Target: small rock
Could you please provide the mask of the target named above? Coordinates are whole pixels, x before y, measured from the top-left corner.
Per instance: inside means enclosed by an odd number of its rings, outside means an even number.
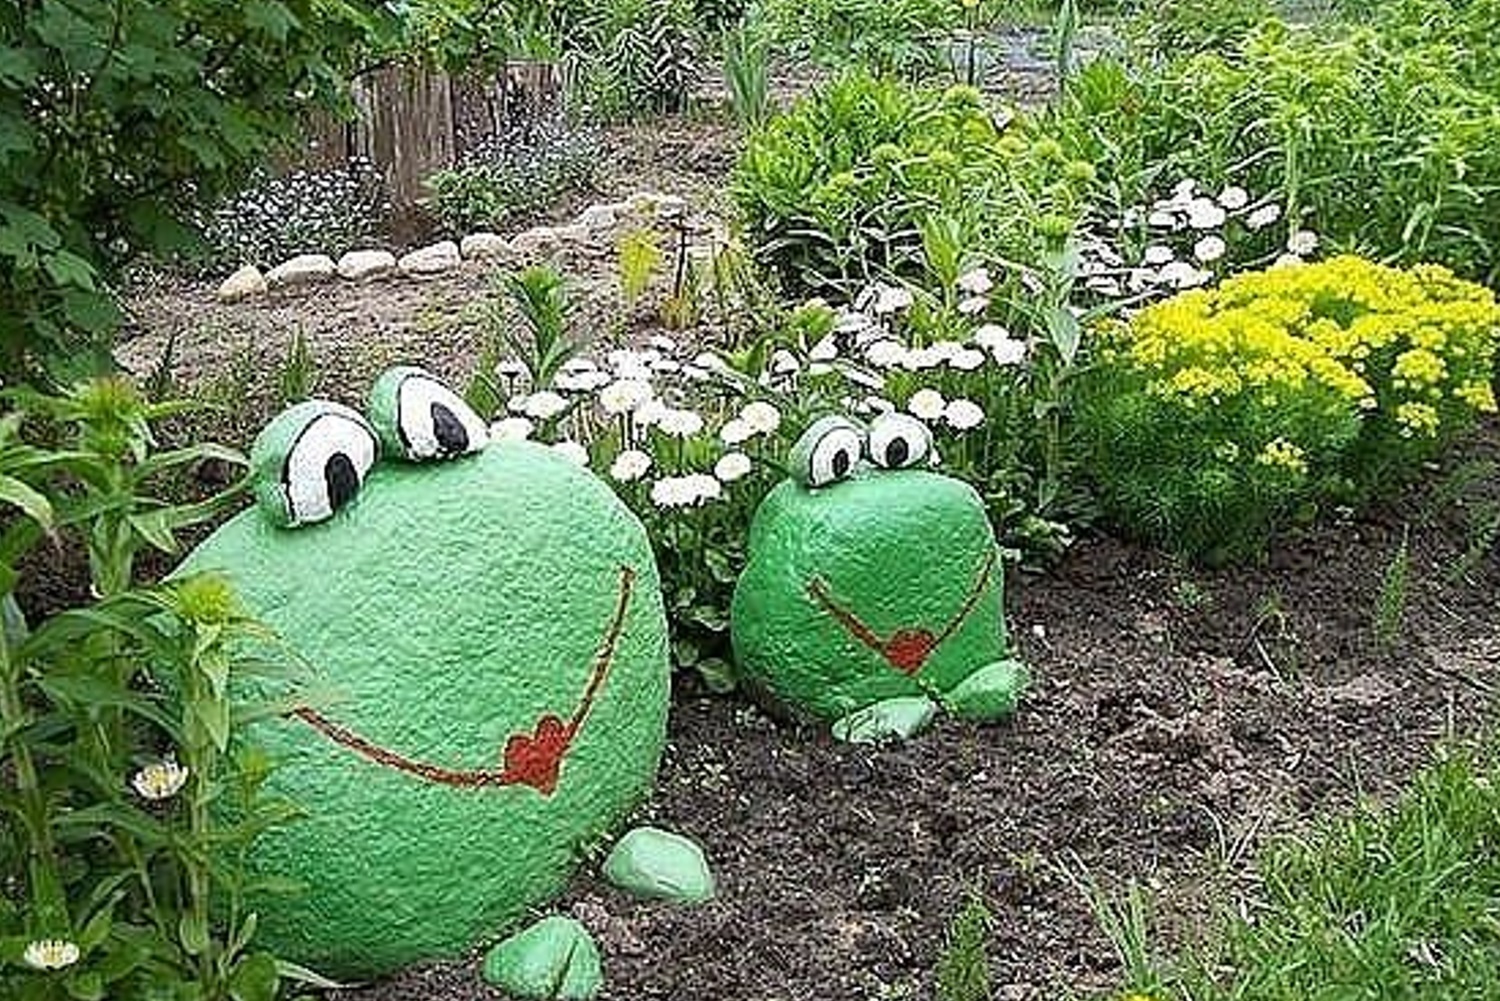
[[[479,232],[463,236],[460,248],[462,257],[466,259],[479,259],[506,255],[510,248],[510,242],[503,236],[489,232]]]
[[[602,985],[601,965],[597,947],[586,929],[576,919],[555,915],[543,919],[494,947],[485,957],[481,974],[486,981],[515,997],[529,999],[568,999],[587,1001],[597,995]]]
[[[223,302],[234,302],[264,294],[268,289],[267,279],[255,265],[245,265],[226,278],[217,290],[217,298]]]
[[[642,897],[670,900],[681,903],[698,903],[711,899],[715,891],[714,880],[701,849],[687,838],[652,827],[639,827],[625,834],[610,852],[603,866],[603,875],[617,887]]]
[[[653,192],[641,192],[632,196],[626,204],[627,210],[635,216],[649,218],[673,219],[680,216],[687,210],[687,200],[680,196]]]
[[[353,281],[367,280],[387,275],[397,268],[397,260],[391,252],[376,250],[360,250],[346,253],[338,260],[337,271],[341,278]]]
[[[270,288],[283,288],[329,281],[337,275],[337,266],[330,256],[320,254],[303,254],[292,258],[273,268],[265,277]]]
[[[575,222],[576,226],[593,231],[605,230],[613,227],[617,224],[622,213],[629,210],[629,203],[603,203],[591,205],[580,214]]]
[[[412,251],[401,258],[398,263],[400,271],[407,275],[428,275],[441,273],[457,269],[461,264],[460,250],[457,244],[452,241],[443,241]]]

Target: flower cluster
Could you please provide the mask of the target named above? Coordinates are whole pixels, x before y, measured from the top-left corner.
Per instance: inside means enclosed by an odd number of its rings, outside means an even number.
[[[562,118],[555,116],[526,121],[522,126],[489,138],[466,151],[454,167],[435,173],[427,182],[431,192],[429,205],[444,226],[458,232],[497,227],[553,203],[560,195],[590,186],[599,157],[599,136],[592,130],[575,126]]]
[[[380,172],[366,158],[354,157],[341,167],[316,170],[297,169],[282,175],[260,174],[246,188],[198,220],[212,264],[227,267],[248,263],[267,267],[300,253],[338,254],[377,242],[387,223],[391,207]]]
[[[1201,552],[1222,543],[1225,532],[1250,531],[1240,542],[1257,547],[1272,524],[1298,503],[1361,499],[1413,470],[1477,413],[1496,411],[1492,382],[1500,331],[1500,311],[1491,292],[1432,265],[1400,270],[1346,255],[1315,264],[1289,263],[1227,279],[1215,290],[1189,290],[1139,311],[1129,322],[1110,323],[1103,331],[1098,371],[1083,422],[1093,443],[1093,472],[1122,527],[1150,537],[1175,540]]]
[[[1242,186],[1229,184],[1215,192],[1207,191],[1192,177],[1177,182],[1169,195],[1125,208],[1116,216],[1079,234],[1079,274],[1087,291],[1104,299],[1154,298],[1210,284],[1213,280],[1257,263],[1292,263],[1313,257],[1321,241],[1315,232],[1304,228],[1291,229],[1270,255],[1264,253],[1283,218],[1282,206],[1270,197],[1258,198]]]

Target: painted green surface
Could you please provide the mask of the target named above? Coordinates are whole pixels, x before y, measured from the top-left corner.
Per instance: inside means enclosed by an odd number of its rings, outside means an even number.
[[[771,490],[752,522],[748,565],[737,585],[732,604],[732,638],[738,668],[779,700],[830,722],[875,706],[873,715],[841,723],[842,735],[866,739],[913,730],[925,722],[921,700],[878,707],[886,701],[927,698],[941,704],[973,674],[1008,658],[1002,603],[1002,571],[991,526],[977,492],[959,480],[921,469],[880,470],[863,463],[848,479],[815,489],[789,480]],[[1018,670],[993,672],[962,701],[976,715],[997,716],[1012,708],[1025,678]],[[1009,697],[991,689],[1004,676],[1009,676]],[[830,604],[858,620],[859,628],[841,619]]]
[[[612,665],[563,761],[551,794],[523,784],[451,786],[380,763],[292,715],[255,725],[252,736],[279,761],[268,791],[296,800],[309,817],[262,840],[253,859],[256,872],[302,881],[306,894],[255,899],[265,947],[335,977],[366,978],[421,958],[457,955],[476,941],[504,930],[560,890],[578,858],[650,791],[665,736],[669,676],[665,619],[652,550],[642,527],[599,479],[542,446],[506,442],[446,463],[377,462],[354,500],[327,521],[293,530],[278,529],[257,509],[229,521],[189,557],[182,570],[227,571],[250,609],[274,627],[311,673],[296,694],[325,720],[408,760],[467,774],[497,774],[512,736],[533,734],[544,714],[571,719],[618,608],[625,567],[634,575]]]
[[[602,872],[611,883],[638,896],[682,903],[699,903],[711,899],[715,892],[715,883],[702,851],[695,843],[680,835],[651,827],[640,827],[631,830],[619,840],[605,860]]]
[[[575,919],[554,915],[543,919],[497,945],[485,957],[482,974],[485,981],[500,988],[513,997],[538,1000],[583,1001],[594,998],[602,987],[602,974],[599,952],[589,932]]]

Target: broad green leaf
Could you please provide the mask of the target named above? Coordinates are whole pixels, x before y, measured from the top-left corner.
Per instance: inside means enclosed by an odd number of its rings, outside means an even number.
[[[53,527],[53,509],[47,498],[25,483],[11,476],[0,474],[0,503],[9,504],[19,509],[46,531],[50,533]]]

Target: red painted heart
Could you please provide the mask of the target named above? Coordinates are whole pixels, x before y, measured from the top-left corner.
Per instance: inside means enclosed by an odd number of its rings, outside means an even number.
[[[508,739],[504,752],[504,769],[501,779],[503,783],[525,784],[548,796],[556,789],[561,762],[573,735],[571,728],[555,715],[543,715],[537,724],[533,735],[515,734]]]
[[[920,670],[936,645],[936,638],[929,630],[900,630],[885,641],[882,653],[892,666],[907,674],[914,674]]]

